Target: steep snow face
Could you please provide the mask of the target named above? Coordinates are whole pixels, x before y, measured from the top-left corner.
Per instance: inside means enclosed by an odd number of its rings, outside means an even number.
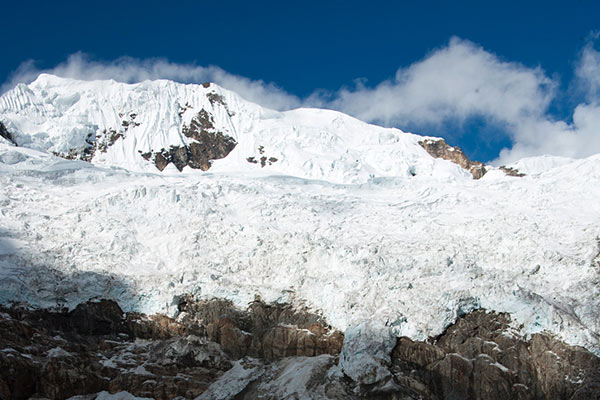
[[[0,142],[0,302],[26,301],[36,306],[74,305],[91,297],[117,299],[126,309],[148,312],[174,312],[174,297],[188,292],[201,298],[225,297],[244,307],[258,294],[266,301],[301,303],[323,313],[329,322],[342,331],[366,322],[418,340],[439,334],[459,315],[479,307],[509,312],[526,333],[547,329],[573,344],[580,344],[600,353],[600,155],[562,165],[539,162],[547,172],[514,178],[493,169],[477,181],[457,165],[430,157],[417,143],[423,137],[369,125],[333,111],[302,109],[281,113],[261,108],[213,85],[206,87],[159,81],[128,85],[112,82],[76,82],[43,75],[29,86],[22,85],[0,98],[0,117],[22,148]],[[189,143],[183,131],[203,109],[212,115],[214,129],[236,140],[237,146],[224,158],[215,161],[207,173],[185,167],[181,174],[170,164],[161,173],[140,154]],[[66,152],[85,141],[90,131],[101,138],[104,130],[126,127],[104,153],[97,149],[90,163],[57,158],[47,151]]]
[[[148,81],[131,85],[109,81],[77,81],[44,74],[28,86],[21,84],[0,98],[0,117],[19,145],[69,156],[88,158],[95,165],[116,166],[135,171],[156,172],[154,159],[159,152],[191,145],[196,140],[184,134],[195,118],[211,132],[219,132],[238,144],[225,158],[213,162],[211,172],[260,170],[269,174],[282,174],[341,183],[365,182],[374,177],[420,175],[435,176],[444,180],[469,178],[469,174],[455,164],[430,157],[418,144],[423,137],[367,124],[340,113],[326,110],[304,109],[282,112],[265,109],[243,100],[238,96],[213,84],[185,85],[167,81]],[[165,171],[174,172],[173,164]]]

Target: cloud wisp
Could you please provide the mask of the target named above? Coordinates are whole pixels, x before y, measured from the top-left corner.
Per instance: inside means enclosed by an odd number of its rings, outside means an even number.
[[[84,53],[75,53],[68,57],[66,61],[61,63],[50,69],[41,69],[37,68],[34,61],[27,61],[21,64],[17,69],[2,86],[0,92],[4,92],[19,83],[29,83],[36,79],[40,73],[48,73],[62,77],[85,80],[92,80],[113,79],[120,82],[134,83],[146,80],[167,79],[183,83],[194,83],[213,82],[237,93],[247,99],[267,107],[278,109],[289,109],[301,106],[299,99],[273,84],[258,80],[253,80],[229,73],[216,66],[210,66],[206,67],[193,64],[183,64],[173,63],[161,58],[143,59],[128,57],[121,57],[115,60],[105,62],[93,60]]]
[[[330,92],[316,90],[311,96],[301,99],[274,84],[230,74],[219,67],[172,63],[163,59],[139,59],[124,57],[108,62],[95,61],[80,53],[72,55],[64,62],[48,70],[38,70],[33,62],[24,62],[1,88],[5,90],[20,82],[31,82],[42,72],[78,79],[113,79],[124,82],[137,82],[149,79],[169,79],[185,83],[214,82],[239,94],[249,100],[270,108],[283,110],[304,106],[324,107],[341,111],[368,122],[401,128],[408,126],[422,127],[421,133],[426,134],[428,127],[443,127],[446,123],[465,124],[472,118],[481,118],[488,124],[500,127],[510,139],[512,147],[501,149],[494,163],[509,163],[524,157],[546,154],[579,158],[600,152],[600,52],[593,46],[599,35],[593,35],[582,51],[575,70],[576,84],[584,94],[585,101],[574,108],[571,123],[554,119],[549,111],[550,104],[561,96],[558,81],[547,76],[541,68],[529,68],[518,63],[504,61],[492,53],[467,40],[452,38],[446,46],[433,51],[421,60],[398,70],[393,78],[368,88],[361,80],[353,87]]]

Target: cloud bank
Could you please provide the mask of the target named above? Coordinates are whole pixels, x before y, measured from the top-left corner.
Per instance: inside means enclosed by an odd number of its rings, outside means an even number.
[[[518,63],[505,61],[470,41],[452,38],[446,46],[433,51],[423,59],[397,71],[394,77],[369,88],[362,83],[333,92],[317,91],[303,100],[273,84],[231,74],[216,66],[203,67],[192,64],[176,64],[163,59],[139,59],[124,57],[108,62],[95,61],[80,53],[72,55],[64,62],[48,70],[38,70],[33,62],[23,63],[2,87],[3,91],[20,82],[31,82],[42,72],[78,79],[113,79],[124,82],[137,82],[149,79],[169,79],[185,83],[214,82],[266,107],[283,110],[304,106],[326,107],[347,113],[365,121],[394,127],[415,126],[423,127],[421,133],[426,133],[428,127],[442,127],[449,122],[463,124],[475,117],[499,128],[509,136],[512,146],[501,150],[495,163],[509,163],[524,157],[547,154],[577,158],[585,157],[600,152],[600,53],[593,45],[598,38],[596,34],[583,49],[576,65],[574,84],[585,99],[574,108],[571,123],[554,119],[549,111],[550,104],[561,96],[558,81],[547,76],[541,68],[529,68]]]
[[[394,78],[383,82],[372,88],[361,86],[341,90],[333,96],[330,106],[356,116],[361,119],[386,125],[399,126],[409,123],[421,126],[438,125],[450,122],[464,123],[474,117],[482,118],[488,123],[501,127],[510,137],[513,147],[501,149],[495,163],[509,163],[525,157],[546,154],[577,158],[585,157],[600,152],[600,54],[590,41],[583,51],[576,70],[577,86],[585,92],[586,102],[575,107],[571,123],[556,120],[549,114],[549,106],[558,96],[558,82],[548,77],[541,68],[528,68],[518,63],[503,61],[493,54],[466,40],[452,38],[447,46],[434,51],[422,60],[397,71]]]

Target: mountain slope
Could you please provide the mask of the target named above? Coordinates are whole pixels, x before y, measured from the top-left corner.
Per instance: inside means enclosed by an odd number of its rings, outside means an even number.
[[[374,177],[421,174],[452,178],[469,177],[462,169],[445,161],[433,159],[417,144],[423,137],[367,124],[338,112],[314,109],[301,109],[285,112],[272,111],[245,101],[236,95],[213,84],[183,85],[168,81],[148,81],[132,85],[108,81],[87,82],[70,80],[48,75],[41,76],[28,86],[21,84],[0,98],[0,113],[2,120],[18,144],[70,157],[88,160],[97,165],[122,167],[130,170],[151,172],[157,170],[191,167],[214,171],[242,171],[266,169],[270,172],[341,183],[364,182]],[[208,150],[212,157],[202,158],[201,152]],[[193,158],[204,161],[194,163]],[[198,148],[194,157],[194,145]]]
[[[300,303],[320,312],[336,329],[345,330],[365,322],[418,340],[441,334],[457,317],[477,308],[509,312],[523,334],[547,330],[565,340],[600,352],[600,263],[600,157],[552,164],[546,172],[521,178],[508,177],[494,168],[478,181],[458,165],[432,157],[418,144],[424,137],[369,125],[334,111],[302,109],[282,113],[264,109],[214,85],[182,85],[162,80],[131,85],[112,82],[80,82],[43,75],[29,86],[21,85],[0,98],[0,118],[19,147],[0,142],[0,301],[25,301],[36,306],[74,305],[92,297],[117,299],[127,310],[174,313],[178,296],[188,292],[199,298],[226,298],[243,307],[257,295],[268,301]],[[199,157],[198,170],[185,165],[181,174],[175,166],[192,153],[192,144],[199,142],[189,130],[224,138],[211,142],[219,152],[236,142],[225,158]],[[92,163],[56,158],[52,152],[76,158],[88,158]]]

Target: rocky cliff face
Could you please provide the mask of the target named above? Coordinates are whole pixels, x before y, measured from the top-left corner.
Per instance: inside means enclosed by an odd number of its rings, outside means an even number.
[[[400,338],[392,354],[394,377],[423,398],[460,399],[595,399],[600,395],[600,359],[581,347],[569,346],[547,334],[535,334],[528,340],[518,336],[509,327],[510,318],[505,314],[488,313],[479,309],[460,319],[442,335],[428,342],[415,342],[407,338]]]
[[[341,349],[343,341],[343,334],[333,329],[319,316],[306,311],[299,311],[286,304],[266,304],[259,300],[253,301],[245,311],[236,309],[229,301],[221,300],[195,302],[183,298],[179,306],[180,312],[178,319],[186,326],[194,328],[199,334],[204,335],[210,340],[220,344],[225,352],[235,359],[247,356],[264,359],[270,361],[290,356],[317,356],[323,354],[338,355]]]
[[[168,399],[180,396],[191,399],[204,392],[212,382],[232,367],[234,361],[246,356],[252,356],[267,362],[290,356],[312,356],[339,353],[344,335],[332,329],[316,315],[296,311],[286,305],[271,305],[256,301],[246,310],[238,310],[228,302],[219,300],[196,303],[181,300],[178,320],[159,315],[150,317],[136,313],[124,313],[116,302],[107,300],[81,304],[72,311],[30,310],[18,307],[0,309],[0,399],[24,399],[35,396],[57,399],[103,391],[117,392],[126,391],[139,396]]]
[[[455,163],[471,173],[474,179],[479,179],[484,176],[486,172],[485,165],[478,161],[471,161],[463,152],[459,147],[453,147],[447,144],[444,139],[426,139],[418,142],[432,157],[445,159]]]
[[[179,314],[176,319],[123,312],[116,302],[105,300],[81,304],[72,311],[31,310],[19,307],[1,308],[0,316],[0,399],[23,399],[34,397],[61,399],[88,393],[91,400],[101,391],[115,393],[125,391],[137,396],[157,398],[244,399],[318,398],[337,399],[597,399],[600,392],[600,360],[582,348],[568,346],[546,334],[537,334],[527,341],[511,332],[507,315],[475,311],[460,319],[443,334],[426,342],[416,342],[406,338],[398,338],[386,364],[381,366],[388,371],[370,382],[356,381],[338,366],[344,335],[332,329],[317,315],[280,304],[267,304],[258,300],[249,305],[247,310],[236,309],[229,301],[217,300],[196,302],[184,295],[179,301]],[[365,357],[361,353],[350,357]]]

